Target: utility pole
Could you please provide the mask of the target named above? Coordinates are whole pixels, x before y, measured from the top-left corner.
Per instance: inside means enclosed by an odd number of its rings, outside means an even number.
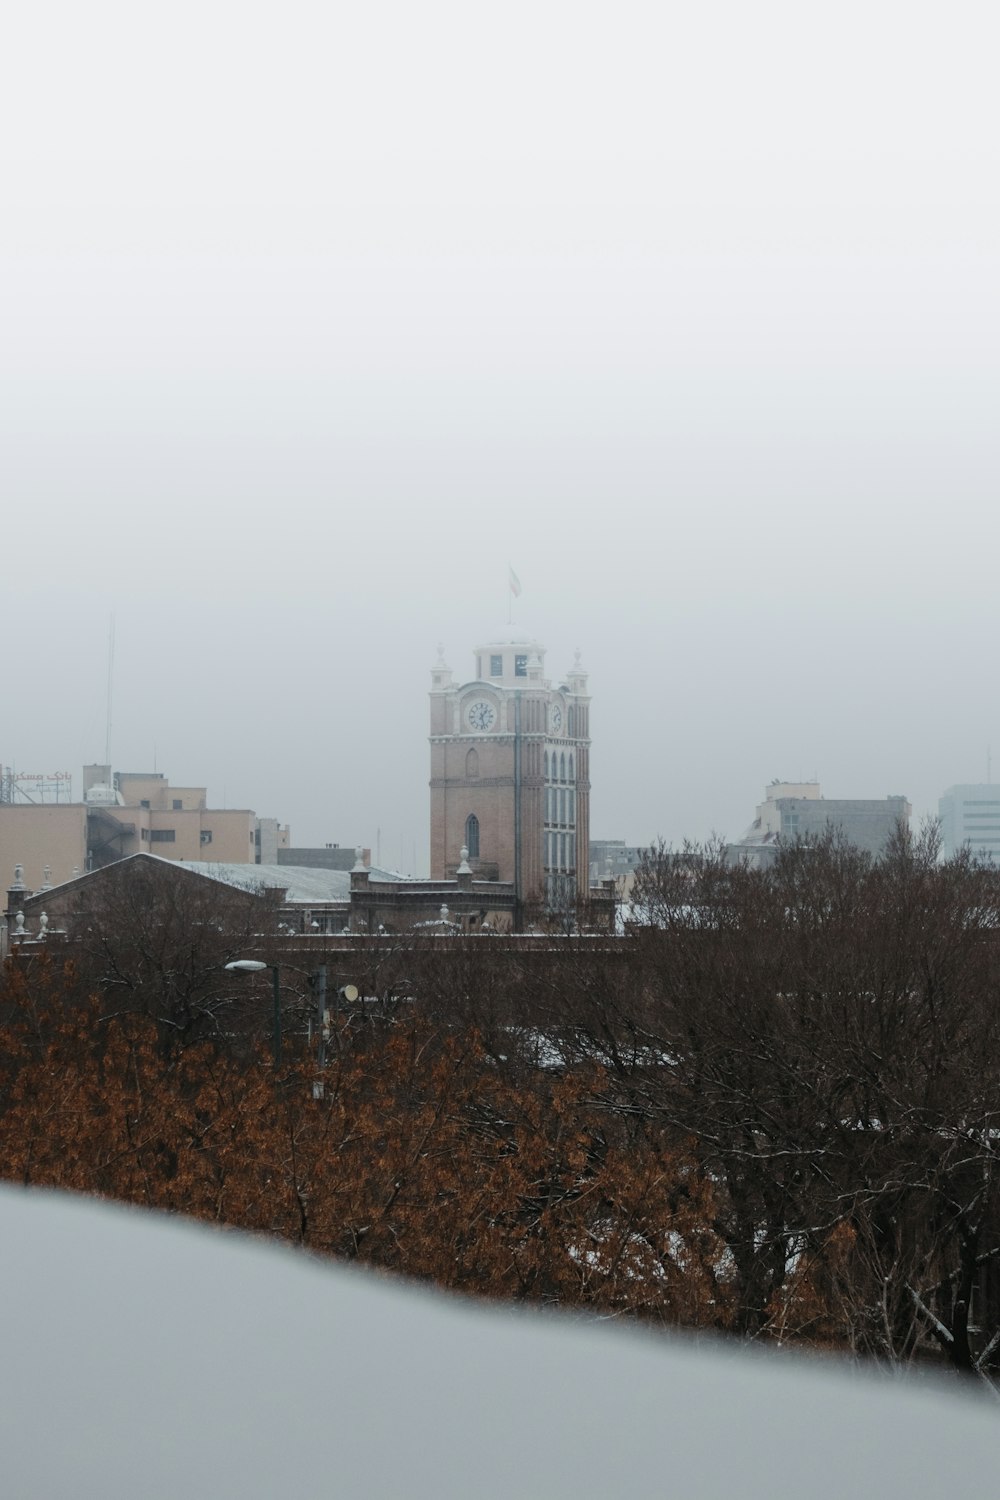
[[[514,760],[514,932],[520,932],[523,927],[522,837],[522,740],[521,693],[519,689],[514,696],[515,727],[513,752]]]
[[[317,1010],[317,1033],[318,1037],[317,1062],[319,1076],[314,1086],[314,1097],[321,1098],[324,1092],[324,1078],[327,1051],[326,1044],[329,1033],[330,1020],[326,1006],[327,984],[327,969],[325,964],[318,967],[315,978],[315,987]]]

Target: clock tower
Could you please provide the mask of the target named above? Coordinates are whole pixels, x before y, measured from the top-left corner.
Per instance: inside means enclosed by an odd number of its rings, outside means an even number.
[[[554,687],[544,674],[544,648],[537,642],[515,637],[476,647],[473,679],[457,684],[441,656],[432,671],[430,740],[431,750],[431,879],[454,878],[463,846],[476,877],[512,883],[518,908],[536,899],[554,910],[565,909],[589,891],[589,700],[586,675],[578,658],[563,682]]]

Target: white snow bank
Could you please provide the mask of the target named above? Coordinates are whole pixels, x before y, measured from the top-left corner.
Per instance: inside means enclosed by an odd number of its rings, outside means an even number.
[[[132,1500],[274,1500],[288,1495],[421,1500],[574,1500],[643,1494],[698,1500],[836,1500],[877,1491],[884,1500],[921,1500],[988,1489],[1000,1445],[1000,1414],[993,1404],[924,1383],[884,1382],[791,1357],[762,1357],[570,1319],[478,1307],[311,1259],[263,1242],[77,1198],[0,1188],[0,1239],[4,1270],[0,1442],[4,1493],[19,1500]]]

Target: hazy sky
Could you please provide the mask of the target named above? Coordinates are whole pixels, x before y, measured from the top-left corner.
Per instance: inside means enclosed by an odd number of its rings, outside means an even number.
[[[473,645],[506,626],[508,561],[524,583],[514,624],[547,643],[553,678],[581,647],[593,688],[592,835],[640,841],[743,831],[768,779],[818,776],[829,796],[907,795],[923,815],[950,782],[985,779],[988,743],[1000,772],[1000,712],[995,685],[1000,381],[1000,123],[995,74],[1000,27],[994,5],[897,3],[507,4],[240,5],[213,0],[157,8],[98,3],[18,8],[5,22],[0,69],[0,445],[4,688],[0,702],[0,762],[32,770],[72,769],[104,756],[107,619],[116,616],[112,757],[121,770],[151,768],[291,824],[295,842],[381,843],[382,862],[425,867],[428,812],[427,687],[439,640],[456,674],[471,676]]]

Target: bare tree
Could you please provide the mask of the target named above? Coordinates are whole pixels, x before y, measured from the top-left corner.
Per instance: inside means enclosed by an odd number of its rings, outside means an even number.
[[[154,1019],[165,1047],[183,1046],[207,1036],[226,1041],[261,1032],[261,1016],[267,997],[224,968],[233,959],[266,955],[273,947],[277,932],[277,904],[274,894],[249,886],[243,890],[174,865],[134,860],[111,865],[86,886],[67,922],[69,950],[78,966],[82,988],[99,994],[107,1013],[136,1010]]]

